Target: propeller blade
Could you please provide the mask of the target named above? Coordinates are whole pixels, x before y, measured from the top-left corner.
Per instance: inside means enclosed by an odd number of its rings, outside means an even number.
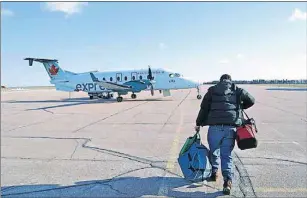
[[[149,65],[148,72],[148,79],[151,80],[152,80],[153,76],[152,77],[152,72],[150,67]]]

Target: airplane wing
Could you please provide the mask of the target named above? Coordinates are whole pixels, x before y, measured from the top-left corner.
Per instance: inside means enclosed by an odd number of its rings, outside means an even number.
[[[94,82],[95,82],[99,85],[107,89],[117,91],[125,90],[129,90],[133,87],[131,86],[129,86],[115,83],[104,81],[99,81],[97,77],[96,78],[94,74],[90,72],[91,77],[93,81]]]

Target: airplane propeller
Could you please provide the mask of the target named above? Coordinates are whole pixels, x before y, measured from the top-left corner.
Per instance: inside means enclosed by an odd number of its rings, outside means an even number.
[[[154,80],[150,66],[147,67],[149,67],[148,70],[148,76],[147,77],[149,81],[150,79],[150,85],[151,93],[152,97],[154,94],[153,83],[154,83],[153,78]]]

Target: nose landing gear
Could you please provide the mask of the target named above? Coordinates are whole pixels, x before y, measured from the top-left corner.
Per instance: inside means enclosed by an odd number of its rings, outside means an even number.
[[[198,96],[197,94],[197,98],[199,101],[202,97],[200,94],[199,85],[197,88]]]

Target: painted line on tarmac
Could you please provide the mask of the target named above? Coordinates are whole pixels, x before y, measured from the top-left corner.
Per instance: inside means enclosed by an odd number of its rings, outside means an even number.
[[[170,148],[169,158],[167,162],[166,169],[167,171],[171,171],[174,169],[176,160],[177,160],[178,154],[179,153],[178,148],[179,141],[181,130],[182,132],[183,118],[183,113],[181,109],[179,108],[180,117],[180,121],[177,127],[174,140],[173,139],[171,150]],[[158,196],[162,196],[168,194],[168,188],[166,183],[165,185],[165,181],[163,178],[162,183],[159,188],[158,195]]]
[[[256,192],[263,192],[267,193],[267,192],[284,193],[296,193],[307,192],[307,188],[281,188],[265,187],[258,187],[260,188],[255,188]]]

